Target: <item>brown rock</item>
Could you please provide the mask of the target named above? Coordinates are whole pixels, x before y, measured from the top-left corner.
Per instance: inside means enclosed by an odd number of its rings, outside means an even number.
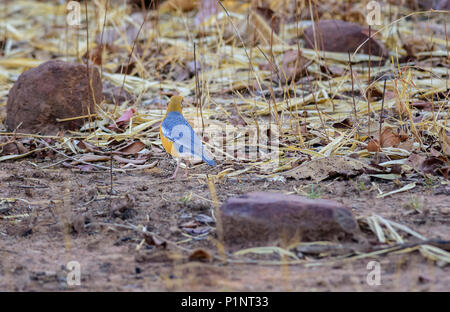
[[[350,238],[355,234],[359,233],[359,228],[349,209],[336,202],[328,200],[314,200],[299,196],[265,192],[254,192],[238,197],[230,198],[220,209],[224,240],[227,247],[258,246],[266,246],[276,244],[280,242],[332,240]]]
[[[450,0],[440,0],[435,7],[436,10],[450,10]]]
[[[62,119],[96,113],[94,101],[87,77],[85,65],[64,62],[57,60],[51,60],[21,74],[8,94],[6,125],[13,132],[17,127],[17,132],[50,134],[54,134],[63,129],[69,129],[73,130],[83,125],[86,119],[79,119],[63,122],[57,122],[57,119]],[[102,84],[98,70],[94,68],[91,72],[92,89],[95,96],[95,103],[100,103],[102,96]]]
[[[404,4],[411,9],[416,10],[428,10],[432,8],[437,9],[440,4],[440,2],[445,2],[448,0],[407,0]],[[399,3],[394,3],[394,1],[391,1],[391,3],[396,5]]]
[[[346,53],[349,51],[354,54],[359,45],[369,38],[368,34],[366,34],[366,30],[359,25],[354,23],[345,22],[340,20],[321,20],[317,25],[317,22],[314,26],[316,34],[317,47],[321,50],[333,52],[341,52]],[[387,56],[387,52],[383,44],[372,38],[362,46],[358,51],[360,53],[369,54],[369,42],[370,40],[370,47],[371,55],[386,57]],[[315,46],[315,41],[313,27],[309,26],[304,32],[304,37],[306,42],[305,47],[313,50]]]

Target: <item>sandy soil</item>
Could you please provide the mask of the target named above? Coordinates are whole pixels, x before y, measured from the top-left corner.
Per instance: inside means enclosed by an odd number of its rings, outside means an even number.
[[[320,266],[294,265],[289,266],[252,264],[188,261],[189,252],[171,246],[153,246],[143,241],[142,233],[120,228],[118,224],[146,225],[148,229],[188,250],[201,248],[211,254],[218,254],[215,239],[215,227],[197,222],[191,233],[192,240],[187,236],[186,223],[195,221],[199,214],[211,215],[210,193],[205,180],[197,178],[194,173],[206,172],[206,166],[193,169],[188,180],[168,181],[174,165],[168,158],[160,161],[157,167],[147,171],[114,174],[114,197],[109,197],[109,172],[82,173],[56,166],[41,170],[31,166],[32,159],[0,164],[0,198],[21,198],[14,202],[0,202],[0,290],[15,291],[71,290],[92,291],[338,291],[450,291],[450,266],[443,267],[425,258],[418,252],[403,253]],[[401,193],[382,199],[376,199],[376,191],[370,190],[370,178],[363,176],[350,180],[329,180],[313,186],[317,197],[333,199],[346,205],[352,209],[356,217],[364,217],[375,213],[403,224],[430,238],[450,239],[449,186],[418,180],[418,186],[408,193]],[[223,202],[229,197],[251,191],[272,191],[293,192],[295,187],[310,192],[311,181],[300,182],[289,180],[285,183],[264,181],[240,183],[228,180],[216,183],[219,201]],[[78,261],[81,266],[81,285],[68,287],[67,282],[67,264],[71,261]],[[369,260],[380,261],[381,286],[370,286],[367,282]],[[394,183],[376,180],[384,192],[398,188]],[[44,161],[36,165],[43,167],[56,162]],[[115,226],[101,226],[97,223],[111,223]],[[270,259],[279,259],[275,254]]]

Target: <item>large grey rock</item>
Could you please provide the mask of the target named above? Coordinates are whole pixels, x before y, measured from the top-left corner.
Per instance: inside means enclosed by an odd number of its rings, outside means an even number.
[[[333,201],[320,199],[314,200],[299,196],[265,192],[255,192],[228,199],[220,208],[220,213],[225,244],[229,247],[267,246],[279,243],[284,240],[289,242],[296,241],[314,241],[350,239],[359,233],[359,228],[349,208]]]

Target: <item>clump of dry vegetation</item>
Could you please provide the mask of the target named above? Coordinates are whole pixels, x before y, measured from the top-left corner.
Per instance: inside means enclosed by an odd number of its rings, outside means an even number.
[[[429,182],[448,188],[450,147],[449,98],[449,15],[443,0],[435,10],[398,1],[380,1],[380,23],[368,27],[366,18],[369,12],[364,1],[329,1],[325,2],[297,0],[258,1],[210,0],[127,1],[99,0],[80,5],[80,26],[67,24],[67,7],[54,1],[2,1],[0,9],[0,120],[5,120],[8,92],[21,73],[51,59],[80,63],[100,71],[103,84],[103,98],[92,114],[62,120],[87,118],[81,129],[54,134],[24,133],[19,129],[0,129],[0,163],[27,159],[30,167],[44,169],[65,167],[77,172],[110,172],[112,181],[115,173],[149,171],[160,166],[162,159],[168,158],[161,145],[159,127],[170,95],[184,95],[184,114],[216,158],[219,166],[213,170],[200,163],[195,164],[192,177],[204,181],[211,195],[210,205],[218,207],[215,184],[233,181],[264,183],[268,181],[309,180],[321,182],[340,177],[346,179],[365,174],[373,179],[369,187],[381,198],[412,190]],[[296,264],[316,265],[355,260],[398,251],[410,252],[418,250],[425,257],[443,265],[450,263],[450,257],[444,243],[432,240],[401,224],[373,214],[359,217],[361,228],[382,244],[382,248],[348,253],[322,261],[318,258],[300,259],[293,251],[310,243],[297,243],[282,247],[265,247],[242,250],[228,256],[229,263],[257,263],[273,265]],[[181,252],[199,255],[167,240],[138,226],[120,225],[137,233],[154,245],[168,244]],[[278,253],[282,259],[256,261],[248,254]],[[219,253],[200,257],[222,262],[223,256]],[[394,186],[385,192],[376,182],[383,181]],[[18,198],[7,198],[0,195],[0,202],[15,202]],[[290,193],[306,194],[295,187]]]

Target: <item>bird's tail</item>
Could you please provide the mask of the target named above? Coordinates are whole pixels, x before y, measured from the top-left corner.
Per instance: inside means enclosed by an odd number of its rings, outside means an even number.
[[[211,158],[210,157],[207,153],[204,152],[206,151],[203,151],[202,156],[202,160],[211,166],[216,166],[216,165],[215,161]]]
[[[216,166],[216,164],[214,160],[205,158],[206,157],[203,157],[203,161],[204,161],[211,166]]]

